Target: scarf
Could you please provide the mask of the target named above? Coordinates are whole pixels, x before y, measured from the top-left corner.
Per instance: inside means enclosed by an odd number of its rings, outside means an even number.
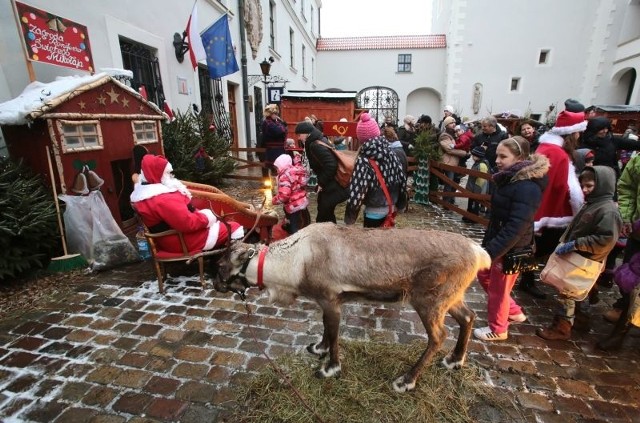
[[[401,193],[406,190],[406,176],[404,173],[402,165],[396,154],[390,149],[388,141],[383,137],[379,136],[368,141],[363,144],[357,157],[351,181],[349,186],[350,190],[348,202],[348,207],[355,209],[359,209],[366,195],[370,189],[381,188],[374,170],[369,163],[368,158],[374,159],[377,163],[383,178],[389,190],[391,185],[399,184]]]
[[[498,185],[503,185],[509,182],[517,172],[524,168],[533,164],[533,162],[529,160],[523,160],[525,161],[518,162],[514,164],[510,167],[506,169],[496,173],[492,177],[493,181]]]

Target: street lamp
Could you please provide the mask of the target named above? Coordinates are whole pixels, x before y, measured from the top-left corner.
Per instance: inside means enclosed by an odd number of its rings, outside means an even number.
[[[263,78],[263,82],[265,87],[264,90],[264,96],[265,100],[264,104],[265,106],[269,103],[267,90],[268,88],[268,80],[270,75],[271,63],[275,60],[271,56],[268,61],[266,58],[259,64]]]

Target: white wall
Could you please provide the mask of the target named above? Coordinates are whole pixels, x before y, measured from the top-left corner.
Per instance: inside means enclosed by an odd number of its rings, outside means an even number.
[[[434,120],[441,114],[442,104],[435,104],[433,99],[444,90],[445,66],[445,49],[410,49],[376,50],[320,51],[318,55],[318,85],[320,89],[337,88],[346,91],[360,91],[365,88],[373,86],[381,86],[390,88],[396,91],[399,97],[398,115],[400,119],[407,114],[418,116],[422,114],[430,114]],[[398,54],[412,54],[412,73],[397,73]],[[410,93],[414,93],[409,109],[407,105]],[[416,90],[425,89],[422,95],[416,94]]]

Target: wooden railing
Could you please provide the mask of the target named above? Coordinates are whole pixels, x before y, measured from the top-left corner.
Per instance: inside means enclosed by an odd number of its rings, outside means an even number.
[[[246,169],[260,168],[260,169],[264,168],[264,163],[260,161],[256,161],[240,158],[238,153],[249,153],[254,154],[266,152],[266,148],[231,148],[232,158],[239,163],[236,167],[236,171]],[[260,172],[260,175],[252,175],[250,174],[246,175],[237,173],[226,175],[225,178],[234,179],[260,181],[263,179],[262,172]]]
[[[440,182],[448,186],[452,187],[452,191],[429,191],[429,201],[442,207],[461,215],[466,218],[486,226],[488,225],[488,221],[485,217],[476,215],[445,200],[453,197],[454,198],[467,198],[478,202],[488,210],[491,208],[490,200],[491,196],[488,194],[481,194],[473,193],[446,176],[445,171],[451,171],[463,175],[469,175],[487,180],[487,183],[492,184],[491,175],[464,167],[447,165],[430,159],[429,164],[429,174],[439,178]],[[415,172],[418,168],[418,164],[416,159],[412,157],[408,157],[408,172]]]

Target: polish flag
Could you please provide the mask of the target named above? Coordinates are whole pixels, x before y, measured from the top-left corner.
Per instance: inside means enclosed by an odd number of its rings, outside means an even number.
[[[141,85],[138,90],[139,94],[146,100],[148,100],[148,95],[146,89],[147,88],[143,85]]]
[[[193,69],[195,70],[199,60],[206,60],[206,53],[198,28],[197,6],[194,3],[193,9],[188,22],[186,31],[189,42],[189,55]]]
[[[167,114],[169,122],[171,122],[176,119],[173,113],[166,100],[165,99],[163,106],[163,111]]]

